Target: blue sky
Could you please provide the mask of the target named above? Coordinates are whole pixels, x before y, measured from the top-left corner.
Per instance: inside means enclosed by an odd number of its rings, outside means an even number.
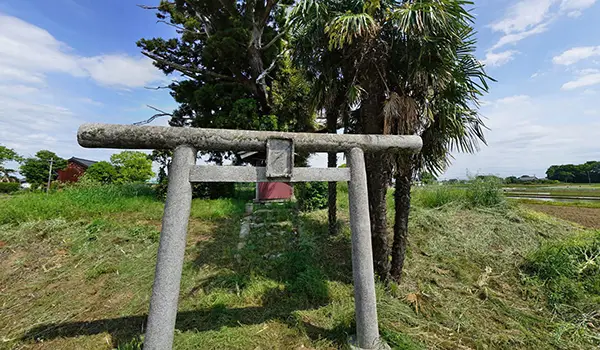
[[[27,157],[41,149],[49,149],[66,158],[74,156],[98,160],[107,159],[113,151],[83,149],[76,144],[76,129],[83,122],[131,123],[148,118],[154,113],[145,104],[171,111],[176,105],[166,91],[144,89],[170,81],[140,54],[134,42],[143,37],[173,37],[172,29],[156,22],[153,12],[138,8],[136,4],[144,1],[114,0],[0,0],[0,143],[13,148]],[[477,56],[486,66],[487,72],[499,82],[491,84],[491,92],[484,97],[481,112],[486,119],[488,144],[474,155],[455,154],[455,160],[443,177],[464,177],[468,174],[497,174],[503,176],[529,174],[542,176],[549,165],[600,159],[600,104],[600,21],[600,7],[595,0],[477,0],[473,9],[479,43]],[[323,166],[325,158],[317,157],[312,163]],[[154,122],[159,125],[166,125],[165,119]],[[147,0],[145,4],[154,4],[159,1]]]

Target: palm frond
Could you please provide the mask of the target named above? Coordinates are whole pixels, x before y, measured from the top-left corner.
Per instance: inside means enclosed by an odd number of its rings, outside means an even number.
[[[316,20],[320,17],[325,17],[328,13],[328,7],[322,1],[314,0],[299,0],[293,7],[288,16],[290,23],[308,19],[312,20]]]
[[[357,38],[373,36],[376,33],[378,26],[376,22],[372,16],[366,13],[353,13],[347,12],[337,16],[330,21],[325,28],[325,32],[329,37],[329,49],[341,49],[347,44],[352,44],[353,40]]]
[[[347,92],[347,97],[348,105],[351,106],[356,107],[361,104],[362,99],[365,94],[365,90],[359,85],[355,84],[350,86]]]
[[[454,34],[457,26],[463,26],[472,22],[473,17],[465,7],[467,5],[471,5],[472,1],[450,0],[430,0],[428,1],[407,1],[390,12],[389,19],[395,25],[406,35],[437,36],[441,36],[449,34]]]

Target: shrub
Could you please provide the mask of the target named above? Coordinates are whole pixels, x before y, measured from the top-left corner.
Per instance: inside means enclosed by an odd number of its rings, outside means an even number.
[[[500,204],[504,202],[504,197],[501,186],[501,182],[492,178],[486,178],[482,179],[476,179],[470,182],[466,189],[465,196],[468,204],[472,207],[492,207]]]
[[[104,184],[108,184],[112,183],[116,179],[118,175],[117,171],[113,165],[108,162],[104,161],[100,161],[91,165],[86,171],[85,176],[89,177],[90,179],[98,182]]]
[[[413,194],[413,200],[417,205],[428,208],[437,208],[453,202],[457,202],[460,203],[464,201],[464,191],[466,190],[447,185],[441,185],[435,186],[416,189]]]
[[[573,306],[583,311],[589,307],[593,306],[600,297],[600,232],[586,232],[571,238],[547,244],[528,256],[523,269],[541,283],[546,293],[547,300],[550,306],[556,309],[563,305]]]
[[[309,211],[326,208],[328,204],[328,187],[326,182],[308,182],[306,183],[301,183],[295,186],[295,193],[300,209],[304,211]]]
[[[147,154],[137,151],[124,151],[113,155],[110,158],[112,165],[116,170],[118,175],[116,178],[116,182],[121,183],[147,182],[154,174],[152,171],[152,160]]]
[[[0,185],[0,193],[12,193],[18,191],[20,188],[20,184],[16,182],[1,182]]]
[[[434,185],[421,188],[415,188],[413,192],[413,199],[414,203],[420,206],[428,208],[437,208],[452,203],[461,204],[471,208],[478,207],[493,207],[504,203],[505,199],[500,182],[494,179],[487,178],[470,180],[466,185],[456,186],[458,185]]]

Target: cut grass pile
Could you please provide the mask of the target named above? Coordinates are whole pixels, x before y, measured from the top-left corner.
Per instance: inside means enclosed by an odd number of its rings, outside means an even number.
[[[558,312],[550,301],[549,277],[531,265],[549,244],[581,234],[575,227],[542,214],[505,204],[485,201],[470,202],[466,194],[441,206],[421,204],[416,193],[410,226],[411,237],[405,275],[402,284],[376,285],[381,334],[395,349],[593,349],[600,345],[595,320]],[[39,349],[140,349],[149,301],[163,204],[147,189],[114,189],[74,189],[45,196],[33,194],[15,196],[2,202],[0,217],[0,348]],[[304,213],[286,207],[260,212],[243,250],[236,251],[245,202],[232,200],[193,200],[174,347],[178,349],[342,349],[355,328],[346,187],[340,186],[339,200],[340,234],[332,237],[327,234],[326,210]],[[577,308],[592,293],[585,288],[586,297],[573,304]]]

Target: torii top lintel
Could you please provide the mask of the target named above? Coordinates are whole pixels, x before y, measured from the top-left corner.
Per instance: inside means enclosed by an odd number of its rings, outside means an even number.
[[[311,152],[326,152],[330,151],[341,152],[347,151],[353,148],[360,148],[365,151],[401,151],[418,152],[422,146],[422,141],[420,137],[411,135],[367,135],[345,134],[294,133],[288,132],[256,131],[221,129],[185,128],[158,126],[136,126],[128,125],[88,123],[81,126],[78,132],[78,141],[81,146],[89,148],[146,149],[173,149],[181,145],[189,145],[200,151],[265,151],[268,139],[287,139],[293,142],[295,150]]]

